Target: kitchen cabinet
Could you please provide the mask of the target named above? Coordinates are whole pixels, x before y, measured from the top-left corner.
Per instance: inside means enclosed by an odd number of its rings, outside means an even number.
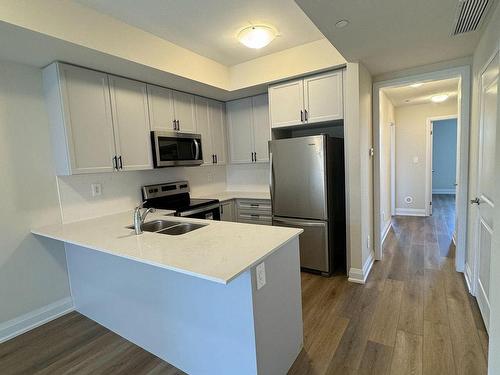
[[[224,104],[213,100],[202,97],[195,97],[196,130],[201,136],[202,150],[204,165],[210,165],[215,164],[224,165],[226,161],[225,140],[226,142],[224,118]]]
[[[225,201],[220,203],[220,209],[221,221],[227,221],[234,222],[235,220],[235,204],[234,200],[228,200],[230,201]]]
[[[312,76],[297,80],[275,85],[269,87],[269,99],[271,127],[275,128],[317,123],[343,119],[343,70],[338,70]]]
[[[233,101],[227,103],[227,112],[229,140],[230,158],[231,163],[244,163],[269,162],[268,151],[268,142],[270,139],[270,134],[268,102],[268,96],[265,94]]]
[[[268,200],[250,200],[238,199],[236,202],[237,222],[254,224],[267,225],[272,225],[272,221],[271,202]]]
[[[152,130],[167,131],[177,131],[191,133],[196,132],[195,109],[195,104],[194,95],[173,90],[166,88],[148,84],[147,87],[151,127]]]
[[[148,112],[148,104],[146,84],[136,81],[120,77],[110,76],[109,77],[115,145],[117,160],[117,167],[121,170],[136,170],[153,169],[151,147],[150,126]]]

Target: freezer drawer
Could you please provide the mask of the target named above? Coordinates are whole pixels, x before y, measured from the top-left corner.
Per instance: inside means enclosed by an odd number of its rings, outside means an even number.
[[[294,219],[278,217],[273,217],[272,221],[274,226],[290,227],[303,229],[305,231],[299,236],[300,256],[301,267],[326,273],[330,273],[330,261],[328,237],[328,222],[324,221],[315,221],[298,219]]]

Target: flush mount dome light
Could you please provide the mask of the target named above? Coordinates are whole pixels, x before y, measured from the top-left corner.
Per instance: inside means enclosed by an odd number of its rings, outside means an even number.
[[[448,95],[444,94],[439,94],[441,95],[435,95],[431,97],[431,101],[435,103],[439,103],[443,102],[448,99]]]
[[[340,29],[345,27],[349,25],[349,21],[344,19],[342,19],[335,23],[335,27]]]
[[[254,25],[252,26],[246,27],[239,31],[237,37],[240,42],[244,45],[249,48],[255,49],[259,49],[267,46],[270,42],[274,40],[277,35],[277,33],[275,29],[269,26],[263,25]]]

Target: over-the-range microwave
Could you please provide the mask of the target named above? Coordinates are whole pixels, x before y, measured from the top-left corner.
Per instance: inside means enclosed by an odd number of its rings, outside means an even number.
[[[164,131],[152,131],[151,136],[154,166],[156,168],[175,166],[192,166],[201,165],[203,161],[201,138],[200,134],[183,133]]]

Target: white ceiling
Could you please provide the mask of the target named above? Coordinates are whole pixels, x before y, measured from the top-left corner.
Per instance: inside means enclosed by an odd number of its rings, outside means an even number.
[[[420,87],[403,86],[386,88],[382,89],[392,103],[396,107],[427,103],[431,103],[431,97],[440,94],[445,94],[449,95],[449,100],[456,100],[458,92],[459,79],[457,78],[443,80],[427,82],[424,82]]]
[[[361,61],[373,75],[381,74],[471,55],[479,39],[482,27],[477,31],[453,37],[450,36],[457,6],[459,0],[379,0],[375,1],[347,0],[324,1],[320,0],[296,0],[297,3],[346,59],[353,62]],[[350,20],[350,24],[342,29],[335,28],[335,23],[342,19]],[[491,6],[489,14],[494,10]]]
[[[322,34],[296,4],[293,0],[216,0],[140,0],[73,0],[79,3],[118,19],[133,26],[137,27],[199,54],[208,57],[225,65],[230,66],[262,56],[324,38]],[[261,23],[268,24],[275,27],[281,35],[269,45],[260,50],[252,50],[240,44],[236,38],[237,31],[243,27]]]

